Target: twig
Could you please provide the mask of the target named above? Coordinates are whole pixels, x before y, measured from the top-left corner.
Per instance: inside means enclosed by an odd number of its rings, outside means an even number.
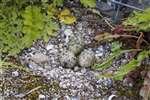
[[[109,27],[111,27],[112,31],[114,28],[110,23],[98,10],[94,9],[87,9],[90,11],[94,13],[95,14],[96,14],[102,18]]]
[[[140,32],[140,35],[136,43],[136,48],[139,49],[142,42],[143,42],[143,38],[144,36],[143,32]]]
[[[113,30],[115,29],[105,17],[104,19],[105,23],[110,27],[111,27],[112,31]]]
[[[34,88],[28,92],[27,92],[23,94],[23,93],[16,95],[14,96],[18,98],[23,98],[33,92],[41,88],[43,86],[39,86],[35,88]]]
[[[39,87],[33,88],[33,89],[26,93],[24,94],[28,95],[33,92],[41,88],[41,86],[37,86]]]

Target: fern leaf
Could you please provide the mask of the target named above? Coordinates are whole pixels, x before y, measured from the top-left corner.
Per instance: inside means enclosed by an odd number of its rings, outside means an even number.
[[[96,7],[96,0],[80,0],[80,3],[83,4],[84,7],[89,7],[93,8]]]
[[[125,20],[123,24],[126,26],[131,25],[132,25],[136,27],[137,27],[135,31],[150,31],[150,8],[149,8],[144,11],[146,12],[139,12],[137,11],[132,14],[126,21]]]

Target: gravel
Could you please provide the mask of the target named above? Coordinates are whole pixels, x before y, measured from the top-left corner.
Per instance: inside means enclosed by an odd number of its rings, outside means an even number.
[[[53,81],[57,81],[58,83],[59,88],[57,92],[53,93],[51,90],[49,93],[51,96],[51,100],[56,100],[61,97],[63,97],[63,100],[91,100],[96,99],[101,100],[101,99],[109,90],[113,85],[114,84],[112,79],[110,78],[103,78],[97,79],[97,75],[101,75],[103,71],[97,71],[93,70],[90,68],[94,63],[94,62],[98,63],[100,62],[110,54],[110,50],[111,46],[110,43],[99,45],[95,47],[90,47],[89,45],[94,42],[94,38],[96,30],[90,27],[88,22],[86,21],[78,21],[75,26],[63,25],[62,26],[57,37],[54,37],[50,39],[48,43],[44,43],[42,40],[38,40],[38,41],[34,43],[32,47],[24,51],[19,57],[19,59],[23,65],[28,65],[28,66],[33,72],[36,75],[44,76],[45,77],[52,82]],[[41,94],[40,96],[39,94],[39,99],[42,98],[40,99],[46,98],[45,95]]]

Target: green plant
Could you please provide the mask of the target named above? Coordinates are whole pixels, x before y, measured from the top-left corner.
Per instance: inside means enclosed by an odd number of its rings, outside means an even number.
[[[121,48],[122,44],[118,42],[113,42],[112,45],[112,50],[111,48],[112,53],[109,55],[111,56],[109,56],[100,64],[95,64],[94,67],[96,70],[103,70],[109,68],[112,64],[115,58],[116,60],[120,55],[124,53],[123,49],[122,51]]]
[[[124,76],[125,75],[136,68],[136,67],[140,66],[142,61],[150,55],[150,50],[145,50],[141,52],[140,52],[137,57],[137,59],[133,58],[129,63],[122,66],[121,67],[119,70],[120,71],[118,71],[114,74],[113,78],[117,80],[122,80]]]
[[[136,27],[135,30],[136,31],[150,31],[150,8],[147,9],[143,12],[135,11],[126,21],[125,20],[123,24],[126,26],[131,25]]]
[[[37,40],[38,39],[43,38],[46,43],[48,41],[50,36],[54,36],[56,32],[59,28],[58,21],[57,23],[55,22],[58,18],[59,12],[58,7],[63,5],[64,1],[65,0],[54,0],[49,2],[49,0],[37,0],[39,1],[31,0],[2,0],[0,3],[0,48],[1,46],[0,52],[10,54],[8,55],[14,56],[20,52],[23,49],[31,46],[33,42]],[[86,7],[95,7],[96,5],[96,0],[81,0],[80,2]],[[75,22],[75,17],[70,14],[68,18],[68,14],[67,17],[65,20],[68,25],[68,21],[69,19],[69,24]],[[60,17],[62,18],[66,18],[66,16],[64,17]]]
[[[143,50],[145,51],[141,51],[138,55],[137,58],[133,58],[130,62],[121,66],[120,69],[113,74],[111,73],[106,73],[102,75],[98,76],[98,78],[107,77],[112,78],[116,80],[122,80],[124,76],[130,72],[131,71],[135,69],[140,66],[142,61],[146,58],[148,58],[150,54],[150,50]],[[101,63],[103,64],[98,66],[99,67],[98,70],[106,69],[107,68],[111,66],[113,59],[107,61],[106,59],[105,63]],[[120,51],[123,52],[119,54],[124,54],[122,53],[133,51],[132,49],[130,50],[126,50]],[[118,58],[119,53],[117,56]],[[136,50],[135,48],[134,50]]]
[[[129,73],[129,72],[133,70],[139,66],[140,66],[141,62],[150,55],[150,50],[145,50],[141,51],[138,55],[137,58],[133,58],[130,62],[121,66],[120,69],[113,74],[107,73],[103,75],[98,76],[98,78],[105,77],[110,77],[115,79],[116,80],[122,80],[125,75]],[[122,45],[118,42],[113,42],[112,45],[112,50],[111,48],[112,54],[109,54],[111,55],[107,57],[103,62],[104,63],[98,64],[97,64],[93,67],[97,70],[103,70],[108,68],[112,65],[113,61],[123,54],[129,52],[140,51],[140,49],[136,49],[122,50],[121,47]]]
[[[64,2],[64,0],[53,0],[53,5],[56,6],[62,6]]]
[[[26,2],[22,0],[14,0],[14,2],[10,1],[12,0],[8,0],[0,3],[0,45],[1,49],[0,52],[6,53],[12,56],[14,56],[18,53],[23,49],[32,45],[33,41],[35,41],[35,40],[43,37],[43,39],[47,42],[49,38],[49,36],[53,36],[53,35],[58,28],[58,23],[55,23],[53,20],[55,16],[51,10],[47,9],[42,9],[45,8],[49,5],[48,4],[44,6],[42,5],[34,4],[34,1],[26,1]],[[52,5],[55,6],[56,6],[58,2],[58,0]],[[50,14],[51,12],[51,16]]]
[[[80,3],[83,4],[84,7],[88,7],[92,8],[96,7],[96,0],[80,0]]]
[[[19,38],[23,35],[20,33],[22,29],[22,20],[19,18],[20,14],[21,13],[19,13],[17,8],[12,6],[13,7],[6,7],[5,9],[5,7],[1,5],[0,8],[1,6],[0,25],[0,44],[1,50],[0,52],[6,52],[13,55],[19,52],[21,50],[17,49],[21,47],[19,44],[20,42]]]
[[[0,59],[0,74],[2,74],[5,70],[10,69],[17,69],[27,72],[29,72],[29,69],[22,66],[17,65],[10,62],[5,61]]]
[[[26,47],[30,46],[33,42],[35,40],[41,37],[43,29],[44,29],[44,21],[43,17],[44,17],[41,12],[41,9],[35,6],[27,6],[25,10],[22,15],[23,19],[23,26],[21,31],[25,34],[23,38],[21,40],[22,45],[24,45]]]

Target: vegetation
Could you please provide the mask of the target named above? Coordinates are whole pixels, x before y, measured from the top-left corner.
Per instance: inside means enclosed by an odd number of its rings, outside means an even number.
[[[138,32],[141,31],[146,31],[144,32],[150,31],[150,8],[146,9],[144,12],[134,11],[134,13],[132,14],[131,15],[123,24],[126,26],[127,26],[131,25],[135,27],[135,29],[134,30]]]
[[[102,70],[106,69],[110,67],[114,60],[115,59],[116,59],[124,52],[120,52],[122,51],[121,48],[122,44],[118,42],[113,42],[112,45],[112,49],[111,50],[112,52],[109,57],[108,57],[100,64],[96,64],[94,67],[98,70]]]
[[[75,23],[77,19],[68,8],[63,7],[65,0],[11,0],[1,0],[0,3],[0,72],[3,72],[4,69],[11,68],[17,68],[21,70],[28,71],[27,68],[23,68],[23,67],[3,59],[3,61],[1,55],[7,55],[11,56],[16,57],[18,53],[20,53],[24,48],[28,48],[29,47],[38,39],[43,39],[47,43],[50,38],[51,37],[56,35],[58,28],[59,30],[59,25],[60,23],[69,25]],[[118,28],[116,33],[118,32],[119,34],[112,34],[105,32],[103,32],[105,33],[95,37],[95,38],[98,42],[102,41],[113,40],[117,38],[117,39],[121,37],[132,38],[137,39],[136,43],[138,43],[139,48],[131,49],[124,50],[122,47],[122,43],[120,42],[112,42],[112,47],[110,56],[109,56],[100,64],[96,64],[94,65],[94,69],[99,70],[103,70],[107,69],[112,66],[113,62],[123,55],[123,54],[128,52],[132,52],[136,53],[136,57],[135,55],[128,63],[121,66],[119,70],[114,73],[109,74],[105,73],[102,77],[110,77],[116,80],[123,80],[124,76],[141,65],[141,63],[144,59],[149,57],[150,53],[149,49],[146,50],[141,47],[140,49],[140,47],[141,41],[147,43],[147,42],[144,38],[144,36],[146,32],[150,32],[150,7],[143,12],[135,11],[128,19],[123,22],[123,28],[122,26]],[[96,6],[96,0],[80,0],[80,3],[85,7],[95,8]],[[143,35],[138,36],[138,34],[134,35],[130,32],[143,33]],[[91,10],[102,17],[97,10],[93,9]],[[130,26],[134,27],[130,29],[128,35],[128,31],[126,28]],[[148,81],[150,80],[148,79],[144,79]],[[148,93],[150,93],[150,90],[148,90]],[[110,25],[111,27],[110,23],[106,23]],[[126,33],[124,31],[125,29]]]
[[[123,25],[127,26],[131,26],[135,27],[133,31],[140,32],[149,32],[150,30],[150,8],[146,9],[144,12],[140,12],[136,11],[132,14],[130,15],[132,16],[128,17],[128,19],[123,22]],[[124,75],[128,74],[132,69],[133,71],[136,67],[140,66],[141,62],[146,58],[148,58],[150,54],[150,50],[145,50],[141,51],[138,55],[136,59],[134,58],[127,64],[122,66],[118,72],[117,71],[114,77],[114,78],[118,80],[122,80]]]
[[[44,9],[44,11],[43,12],[42,6],[40,6],[36,4],[33,5],[32,3],[34,2],[30,1],[30,2],[19,0],[14,0],[14,2],[11,2],[11,0],[9,0],[1,2],[0,7],[1,8],[0,13],[1,11],[0,20],[0,41],[1,41],[0,45],[1,49],[0,52],[7,53],[12,56],[14,56],[18,53],[23,49],[32,45],[32,44],[35,40],[40,38],[43,37],[45,41],[48,41],[49,36],[53,34],[58,28],[58,24],[57,24],[52,20],[53,18],[46,13],[48,13],[48,9]]]
[[[3,74],[4,71],[11,68],[16,69],[23,70],[21,71],[29,72],[28,68],[26,68],[22,66],[14,64],[14,63],[3,60],[0,59],[0,74]]]
[[[116,80],[122,80],[125,75],[129,73],[129,72],[133,70],[137,67],[140,66],[142,61],[146,58],[148,58],[148,55],[150,55],[150,50],[145,50],[141,52],[140,52],[137,57],[137,59],[135,58],[132,59],[129,63],[122,65],[118,71],[113,74],[105,74],[101,76],[98,77],[111,77],[115,79]],[[121,49],[122,45],[121,43],[117,42],[112,42],[112,50],[111,48],[112,53],[100,64],[96,64],[94,67],[98,70],[103,70],[108,68],[111,67],[111,66],[115,60],[116,60],[122,55],[125,53],[131,52],[140,51],[140,49],[133,49],[125,50]]]
[[[131,71],[140,66],[142,61],[143,61],[146,57],[147,59],[150,54],[150,50],[145,50],[141,52],[140,52],[137,57],[137,59],[135,58],[132,59],[129,63],[122,66],[121,66],[120,70],[115,73],[113,78],[117,80],[122,80],[124,76],[130,72]]]
[[[33,43],[35,41],[42,38],[45,42],[48,42],[49,38],[56,35],[56,32],[59,28],[59,23],[57,20],[58,18],[60,22],[61,22],[65,24],[72,24],[76,21],[76,17],[72,15],[70,10],[68,9],[63,9],[62,11],[58,10],[58,8],[63,6],[64,0],[52,0],[51,2],[48,0],[36,0],[38,1],[32,0],[1,0],[0,3],[0,53],[9,55],[10,56],[15,56],[19,53],[25,48],[26,48],[30,47]],[[95,0],[81,0],[80,2],[86,7],[95,7],[93,6],[97,4]],[[8,66],[12,64],[13,67],[16,67],[16,65],[1,60],[1,68],[7,68],[6,65],[8,65]]]
[[[80,0],[81,4],[85,5],[83,6],[85,7],[89,7],[93,8],[96,7],[96,0]]]
[[[129,50],[125,50],[121,49],[122,45],[120,43],[116,42],[115,42],[113,43],[112,44],[112,52],[109,57],[104,60],[103,63],[99,64],[97,64],[94,66],[97,70],[101,70],[109,68],[112,65],[113,61],[119,57],[124,53],[134,51],[142,51],[136,56],[138,57],[132,58],[133,59],[126,64],[121,66],[119,70],[113,74],[105,74],[99,77],[111,77],[117,80],[122,80],[124,76],[141,65],[141,63],[144,59],[149,57],[150,53],[150,50],[134,49]],[[131,31],[142,32],[149,32],[150,30],[150,9],[146,9],[146,11],[144,12],[137,12],[137,11],[132,14],[128,19],[123,22],[123,25],[125,25],[125,28],[121,27],[120,29],[122,30],[126,30],[126,26],[130,26],[134,27],[133,29],[129,30],[129,35],[127,35],[126,32],[124,36],[123,32],[124,33],[124,31],[120,31],[123,33],[121,35],[119,34],[112,35],[107,33],[95,37],[96,40],[100,42],[100,41],[109,40],[114,38],[127,37],[134,37],[131,32]],[[140,37],[140,35],[137,41],[137,42],[137,44]],[[141,40],[144,41],[144,39]]]
[[[68,9],[64,9],[61,13],[59,12],[58,8],[62,6],[64,2],[64,0],[54,0],[51,2],[50,2],[47,0],[38,1],[30,0],[2,0],[0,3],[0,45],[1,49],[0,52],[6,53],[12,56],[14,56],[20,52],[23,49],[31,46],[33,42],[37,40],[38,39],[43,38],[45,41],[46,42],[48,41],[50,36],[54,36],[56,31],[59,29],[58,21],[57,23],[55,22],[58,17],[61,23],[62,22],[65,24],[71,24],[75,22],[76,20],[76,18],[75,17],[71,15],[71,13]],[[96,3],[96,1],[94,0],[80,0],[81,3],[86,7],[95,7]]]

